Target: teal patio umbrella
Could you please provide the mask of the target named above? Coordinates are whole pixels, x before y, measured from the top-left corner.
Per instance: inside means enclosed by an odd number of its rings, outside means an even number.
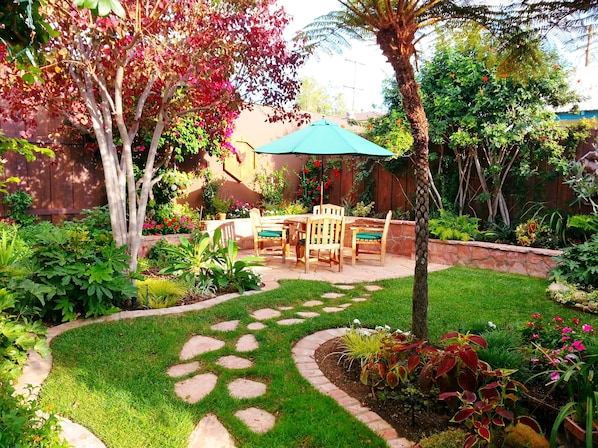
[[[326,156],[339,156],[344,155],[378,157],[392,157],[394,153],[369,141],[346,129],[326,119],[321,119],[298,130],[254,150],[257,153],[280,155],[292,154],[317,156],[322,158]],[[320,206],[323,201],[323,163],[320,163]]]

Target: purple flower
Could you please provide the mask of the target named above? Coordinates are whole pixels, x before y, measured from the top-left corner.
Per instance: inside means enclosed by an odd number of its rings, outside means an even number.
[[[560,379],[560,373],[556,371],[555,371],[550,374],[550,378],[552,381],[556,381]]]

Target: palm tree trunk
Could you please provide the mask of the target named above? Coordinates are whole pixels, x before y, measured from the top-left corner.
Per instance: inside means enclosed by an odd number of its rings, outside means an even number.
[[[427,322],[428,302],[428,270],[429,192],[430,187],[428,173],[429,166],[428,153],[428,122],[415,78],[414,70],[411,64],[410,59],[414,52],[412,41],[408,44],[402,41],[398,35],[391,30],[377,34],[378,44],[394,69],[399,90],[403,98],[403,107],[407,118],[410,124],[414,140],[413,146],[416,171],[415,218],[415,266],[412,302],[412,332],[417,338],[428,339],[428,326]]]

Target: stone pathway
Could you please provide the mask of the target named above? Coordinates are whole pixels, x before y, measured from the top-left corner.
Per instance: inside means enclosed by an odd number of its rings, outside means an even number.
[[[368,300],[370,294],[350,299],[342,293],[327,293],[322,296],[322,300],[309,300],[296,307],[281,306],[276,308],[265,308],[254,311],[250,316],[255,320],[245,325],[246,332],[234,342],[235,355],[222,355],[214,363],[220,367],[238,373],[238,377],[226,385],[229,395],[241,402],[241,408],[233,414],[252,431],[259,434],[270,431],[276,424],[276,416],[256,406],[243,407],[242,400],[256,399],[267,392],[268,379],[244,379],[244,371],[255,365],[249,355],[260,347],[254,333],[275,326],[297,325],[325,313],[341,312],[356,303]],[[330,339],[341,335],[345,330],[335,329],[316,333],[301,340],[292,349],[292,355],[301,374],[315,387],[323,393],[330,396],[388,442],[389,447],[404,448],[414,446],[408,440],[398,437],[395,431],[378,416],[361,405],[327,380],[315,364],[314,353],[318,346]],[[174,386],[174,393],[182,400],[191,404],[201,401],[218,386],[218,378],[204,358],[200,363],[203,354],[220,351],[227,346],[225,341],[213,336],[195,335],[186,342],[179,353],[180,362],[168,368],[166,373],[177,380]],[[188,448],[235,448],[232,437],[214,414],[207,414],[197,425],[189,439]],[[67,330],[90,323],[153,315],[162,315],[204,309],[237,297],[236,293],[194,305],[172,309],[125,312],[99,319],[69,323],[49,329],[48,340]],[[104,444],[91,433],[80,425],[63,419],[62,427],[65,438],[74,448],[105,448]],[[33,353],[19,382],[21,389],[27,384],[41,385],[49,373],[52,359],[45,360]],[[239,330],[240,320],[220,321],[209,328],[213,331],[224,333]],[[349,284],[336,284],[336,288],[345,292],[355,287]],[[382,289],[376,285],[365,285],[368,292]]]

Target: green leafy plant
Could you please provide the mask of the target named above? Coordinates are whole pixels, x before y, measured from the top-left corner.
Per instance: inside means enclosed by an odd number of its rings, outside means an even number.
[[[329,191],[333,183],[334,179],[340,177],[341,164],[339,159],[327,159],[325,169],[322,165],[322,161],[312,156],[304,165],[301,172],[298,174],[299,178],[299,185],[297,193],[297,201],[303,205],[309,210],[315,205],[320,203],[321,189],[323,187],[323,201],[326,202],[329,197]]]
[[[32,252],[28,260],[24,261],[23,265],[28,271],[26,277],[9,281],[8,287],[21,293],[20,306],[35,310],[42,318],[53,321],[69,321],[80,317],[94,317],[115,312],[122,303],[136,293],[131,276],[128,272],[128,256],[125,247],[117,247],[113,240],[107,241],[96,239],[86,230],[73,226],[65,228],[48,225],[39,225],[29,235]]]
[[[289,182],[287,181],[288,173],[288,168],[286,164],[279,170],[274,170],[270,173],[262,172],[256,173],[254,182],[257,187],[261,197],[262,204],[282,204],[284,201],[284,192],[289,186]]]
[[[598,234],[595,234],[591,239],[581,244],[575,245],[564,249],[562,254],[553,258],[557,261],[557,265],[550,273],[552,279],[576,285],[583,289],[589,290],[594,289],[598,289]]]
[[[568,228],[577,230],[582,233],[582,234],[586,240],[590,238],[593,234],[598,233],[598,215],[594,214],[590,214],[586,215],[576,215],[570,216],[567,225]]]
[[[416,447],[420,448],[462,448],[467,436],[466,432],[460,429],[451,428],[420,440]]]
[[[430,234],[435,237],[442,240],[454,240],[469,241],[476,238],[479,232],[478,225],[479,219],[470,217],[466,215],[457,216],[454,214],[444,209],[440,209],[440,217],[429,221],[430,230]]]
[[[3,203],[7,205],[8,209],[7,216],[21,226],[27,226],[32,224],[36,221],[36,217],[27,213],[27,212],[31,207],[33,203],[33,197],[29,194],[22,190],[18,190],[14,192],[7,194],[2,200]]]
[[[179,303],[182,298],[186,295],[188,288],[179,282],[165,278],[146,278],[145,280],[137,281],[136,285],[138,293],[138,301],[141,305],[151,309],[159,309],[174,306]]]
[[[168,266],[160,271],[161,274],[172,274],[181,278],[191,286],[197,285],[201,278],[208,277],[210,266],[218,255],[218,248],[220,244],[221,230],[217,229],[212,240],[208,233],[202,233],[192,242],[188,238],[180,237],[179,245],[166,245],[162,248],[168,257]]]
[[[372,213],[374,208],[374,202],[370,202],[369,204],[365,204],[364,202],[357,202],[357,203],[351,212],[352,217],[353,216],[360,217],[366,217],[371,216]]]
[[[38,397],[17,394],[8,378],[0,374],[0,446],[4,447],[51,448],[68,448],[69,444],[61,437],[61,430],[58,420],[49,407],[41,407]]]
[[[229,239],[226,246],[219,249],[220,256],[216,258],[216,261],[209,264],[209,266],[214,283],[219,289],[234,288],[241,294],[247,290],[259,290],[262,284],[261,277],[250,269],[252,267],[262,265],[264,260],[262,257],[252,256],[248,256],[241,259],[237,259],[239,249],[236,242]]]
[[[586,430],[586,447],[591,448],[593,444],[593,436],[592,431],[598,428],[598,395],[598,387],[594,380],[598,381],[598,354],[591,355],[583,358],[576,357],[576,361],[563,368],[563,364],[555,361],[548,350],[545,354],[556,368],[551,375],[554,384],[560,384],[564,386],[570,400],[566,405],[562,407],[554,422],[550,437],[551,446],[556,446],[556,441],[558,429],[565,419],[570,416]]]

